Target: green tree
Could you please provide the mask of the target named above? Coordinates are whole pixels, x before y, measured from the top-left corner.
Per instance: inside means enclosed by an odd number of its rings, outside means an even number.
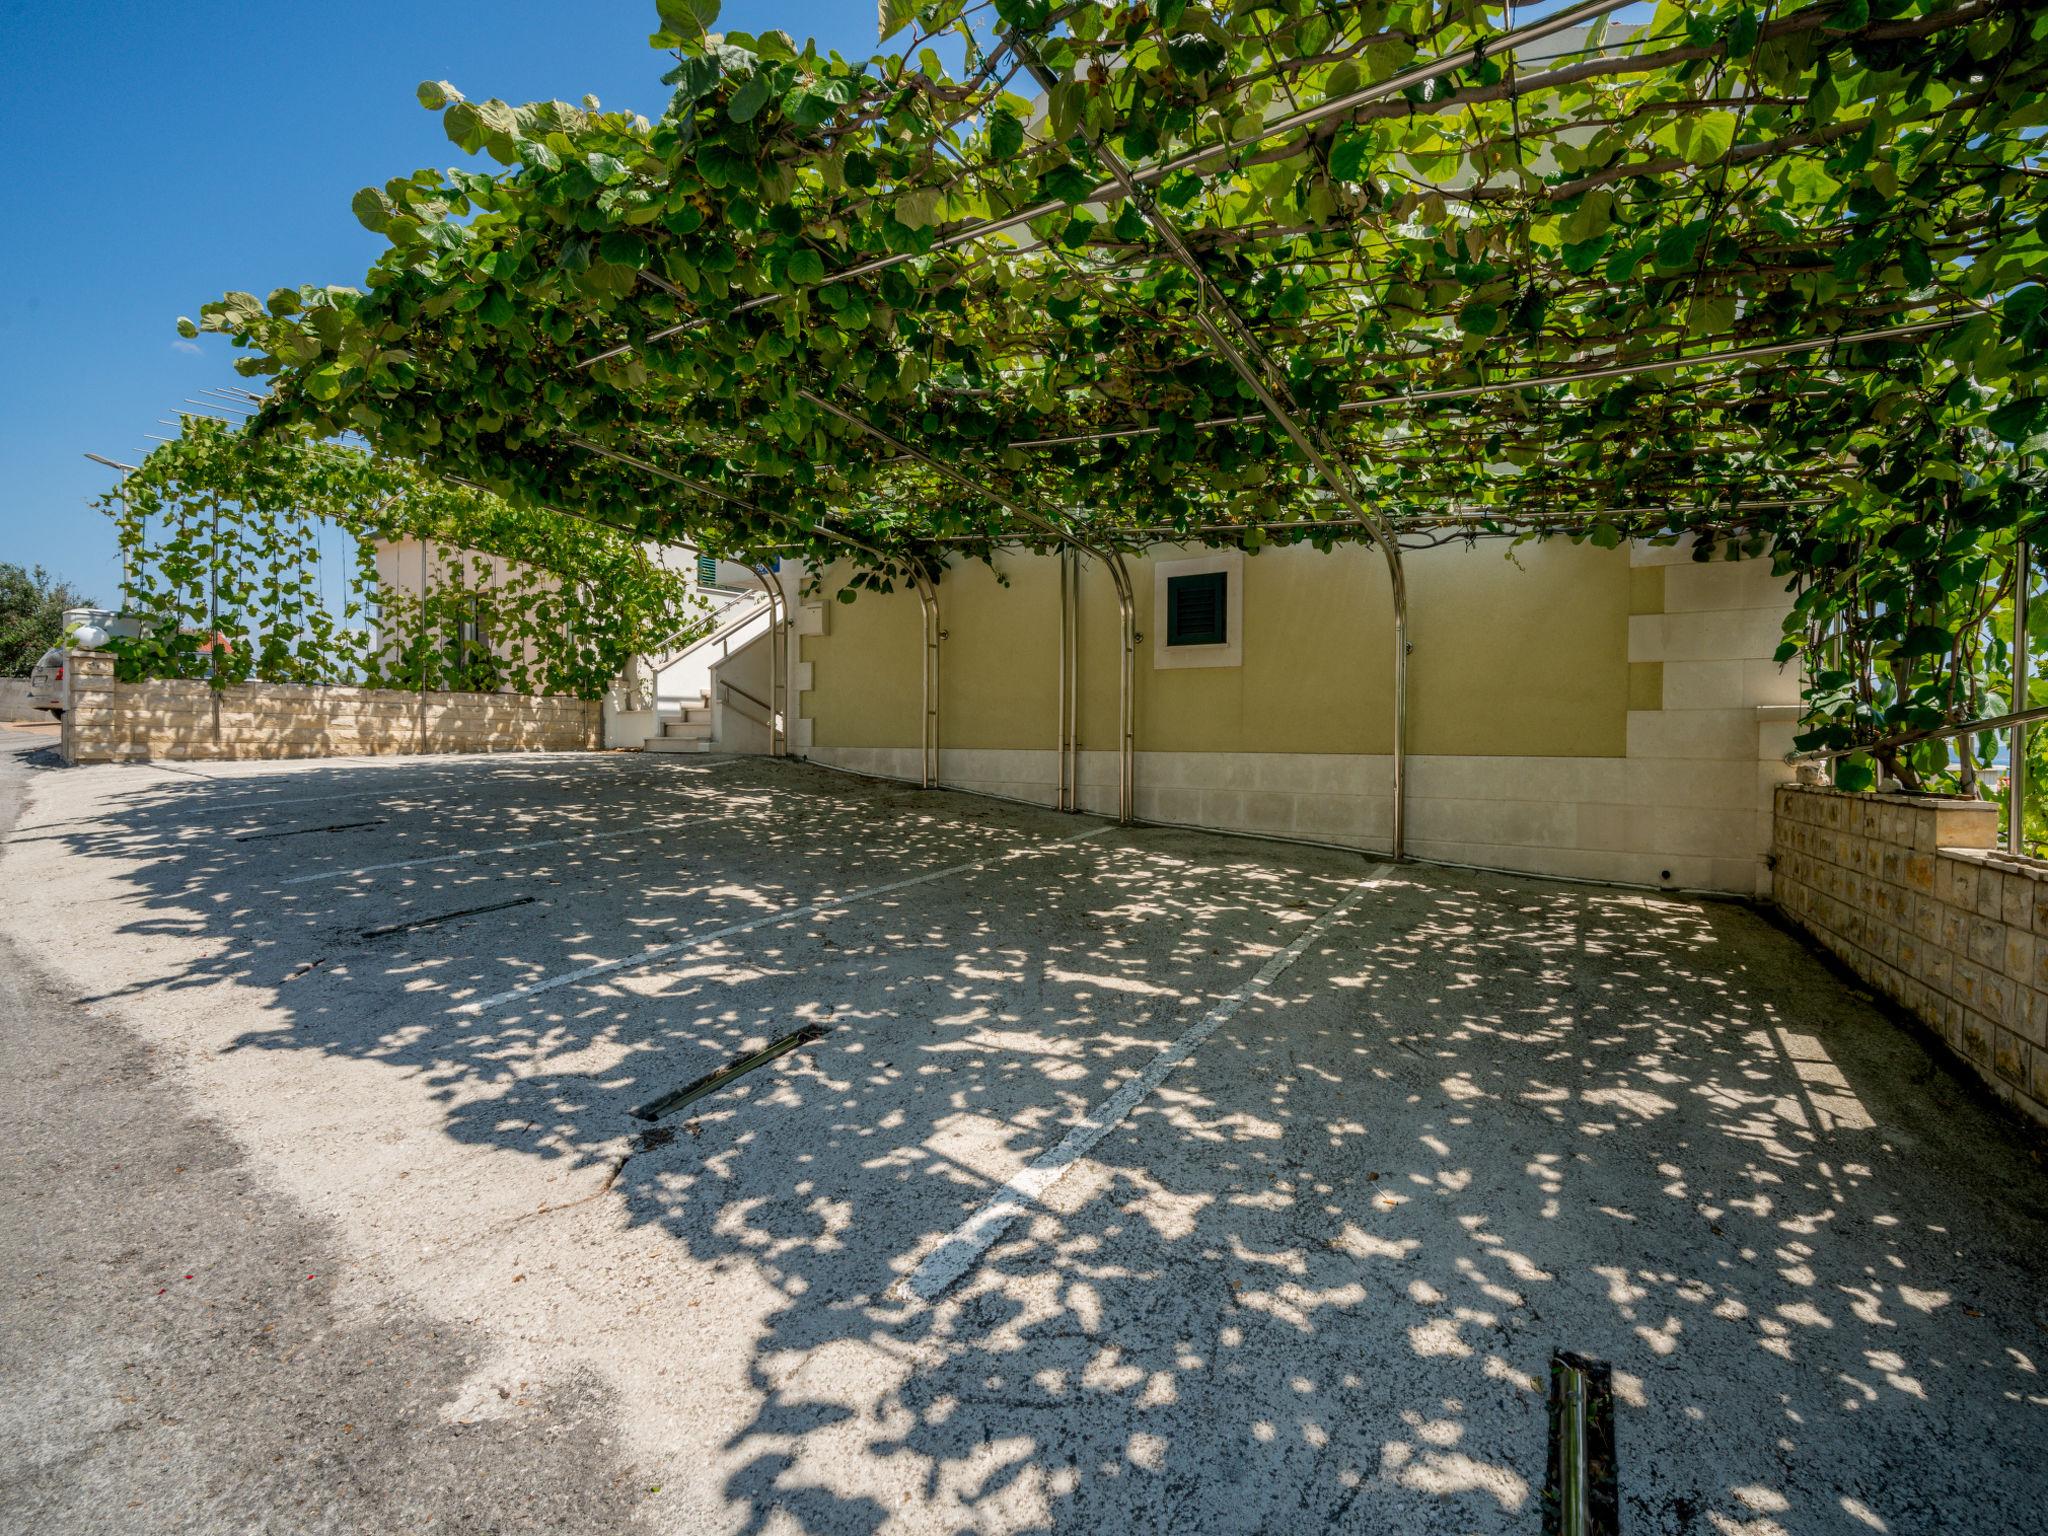
[[[47,649],[60,639],[64,609],[91,605],[91,600],[63,581],[54,579],[40,565],[31,569],[12,563],[0,562],[0,676],[26,676]]]

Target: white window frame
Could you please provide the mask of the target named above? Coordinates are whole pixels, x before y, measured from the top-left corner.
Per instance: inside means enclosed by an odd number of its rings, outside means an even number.
[[[1242,667],[1243,660],[1243,619],[1244,553],[1240,550],[1218,550],[1197,557],[1153,562],[1153,664],[1155,669]],[[1172,577],[1218,573],[1226,575],[1226,642],[1219,645],[1191,645],[1169,646],[1167,642],[1167,581]]]

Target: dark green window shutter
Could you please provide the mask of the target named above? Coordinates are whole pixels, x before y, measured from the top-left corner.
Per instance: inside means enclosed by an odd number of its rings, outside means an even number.
[[[700,586],[716,586],[718,582],[718,559],[714,556],[700,554],[697,558],[697,581]]]
[[[1213,572],[1204,574],[1168,577],[1166,585],[1167,629],[1167,646],[1221,645],[1227,643],[1227,572]]]

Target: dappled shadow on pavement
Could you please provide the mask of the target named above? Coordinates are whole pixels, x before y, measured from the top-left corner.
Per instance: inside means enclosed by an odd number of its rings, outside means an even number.
[[[434,1245],[441,1257],[402,1281],[481,1299],[484,1269],[519,1268],[487,1301],[506,1338],[591,1361],[618,1383],[638,1441],[672,1455],[677,1528],[858,1533],[887,1530],[1535,1530],[1540,1512],[1548,1353],[1570,1347],[1615,1362],[1626,1525],[1635,1532],[2045,1530],[2031,1463],[2048,1439],[2040,1299],[2048,1185],[2015,1131],[1786,938],[1743,907],[1411,866],[1372,886],[1060,1180],[934,1305],[910,1299],[899,1282],[959,1224],[1348,893],[1369,867],[1356,857],[1157,829],[1112,829],[1034,809],[754,762],[679,765],[617,758],[300,768],[189,785],[131,770],[94,803],[17,827],[8,868],[26,877],[68,861],[105,870],[96,919],[126,955],[88,989],[129,1009],[195,1009],[182,1029],[223,1075],[283,1062],[307,1102],[263,1107],[291,1179],[322,1178],[399,1252]],[[649,1131],[630,1110],[808,1022],[829,1034]]]

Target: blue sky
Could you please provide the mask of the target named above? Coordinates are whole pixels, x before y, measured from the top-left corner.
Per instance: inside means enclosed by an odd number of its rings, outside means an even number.
[[[471,98],[570,99],[594,92],[605,106],[659,114],[665,58],[645,43],[656,22],[653,0],[500,0],[485,6],[442,0],[253,0],[51,6],[0,0],[0,140],[11,145],[17,188],[0,254],[0,560],[43,565],[107,602],[119,583],[110,523],[89,505],[116,477],[81,456],[88,450],[133,463],[186,397],[233,382],[232,349],[216,337],[180,343],[174,321],[230,288],[258,292],[303,282],[359,283],[380,244],[348,211],[359,187],[463,158],[412,94],[420,79],[450,79]],[[873,0],[728,0],[719,28],[751,31],[776,26],[856,58],[876,51]]]

